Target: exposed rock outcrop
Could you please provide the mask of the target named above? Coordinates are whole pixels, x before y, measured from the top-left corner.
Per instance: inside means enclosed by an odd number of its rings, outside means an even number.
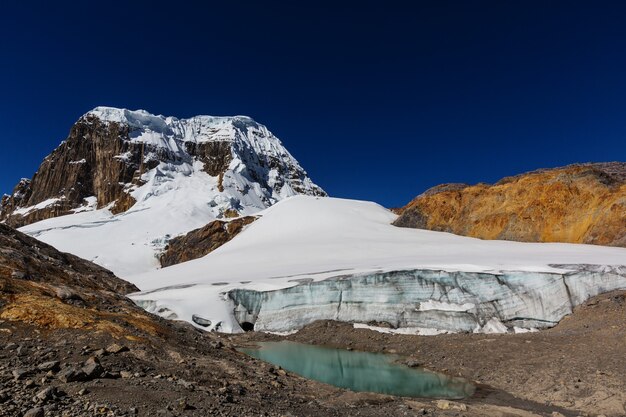
[[[194,230],[182,236],[174,238],[169,241],[165,251],[160,257],[160,261],[162,268],[202,257],[206,255],[229,241],[242,231],[245,226],[253,222],[256,218],[252,216],[248,216],[227,221],[215,220],[204,227]]]
[[[482,184],[471,186],[464,184],[447,184],[433,188],[417,197],[401,210],[401,214],[394,224],[398,226],[427,229],[486,239],[497,239],[536,242],[564,242],[619,246],[626,247],[626,163],[610,163],[578,164],[554,169],[540,170],[503,179],[494,185]]]
[[[130,127],[117,123],[105,123],[98,118],[88,114],[80,119],[71,129],[68,138],[44,160],[30,182],[22,180],[12,194],[1,206],[0,219],[6,221],[10,226],[18,227],[41,220],[71,213],[72,210],[87,204],[86,198],[95,197],[98,208],[108,205],[123,196],[125,187],[137,179],[141,165],[142,144],[134,143],[129,140]],[[148,169],[157,165],[158,161],[148,161],[143,169]]]

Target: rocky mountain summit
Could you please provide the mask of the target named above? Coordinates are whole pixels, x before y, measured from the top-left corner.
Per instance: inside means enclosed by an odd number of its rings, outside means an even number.
[[[617,246],[626,247],[626,162],[578,164],[560,168],[540,170],[502,179],[494,185],[480,184],[471,186],[466,184],[446,184],[431,189],[420,195],[399,211],[400,217],[393,223],[398,226],[427,229],[486,239],[496,239],[535,242],[565,242]]]
[[[15,227],[62,215],[107,207],[114,214],[125,212],[137,202],[185,186],[185,179],[192,177],[201,180],[201,184],[195,184],[195,193],[205,196],[215,218],[234,217],[263,209],[284,198],[296,194],[325,195],[324,191],[312,182],[300,165],[266,127],[245,116],[224,117],[198,116],[186,119],[153,115],[142,110],[134,111],[105,107],[97,107],[80,118],[72,127],[68,136],[42,163],[32,179],[21,179],[10,196],[4,196],[0,206],[0,219]]]

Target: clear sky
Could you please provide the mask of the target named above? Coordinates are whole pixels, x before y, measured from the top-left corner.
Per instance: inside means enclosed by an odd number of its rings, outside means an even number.
[[[8,193],[20,177],[31,177],[44,157],[64,139],[76,118],[97,105],[144,109],[153,113],[183,117],[199,114],[222,115],[245,114],[270,127],[318,184],[333,196],[373,200],[387,206],[400,206],[427,188],[443,182],[493,182],[502,177],[538,168],[588,161],[626,160],[626,3],[599,1],[343,1],[221,1],[186,2],[132,1],[4,1],[0,9],[0,193]]]

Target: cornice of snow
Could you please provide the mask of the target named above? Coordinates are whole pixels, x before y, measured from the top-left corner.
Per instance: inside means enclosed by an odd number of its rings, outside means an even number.
[[[226,136],[230,137],[238,133],[245,133],[249,130],[255,130],[270,138],[280,144],[280,140],[273,135],[265,126],[256,122],[250,117],[242,115],[228,116],[221,116],[199,115],[182,119],[172,116],[155,115],[143,110],[132,110],[121,108],[99,106],[81,116],[80,120],[88,121],[90,117],[94,117],[106,123],[112,122],[129,126],[132,131],[141,131],[157,133],[176,140],[198,143],[223,140]]]

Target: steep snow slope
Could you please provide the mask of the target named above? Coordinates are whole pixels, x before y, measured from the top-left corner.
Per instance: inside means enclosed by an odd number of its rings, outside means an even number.
[[[541,320],[553,322],[569,312],[574,305],[595,292],[626,286],[626,279],[621,268],[607,268],[604,277],[600,268],[585,272],[581,265],[626,265],[626,249],[583,245],[522,243],[506,241],[485,241],[438,232],[398,228],[391,225],[397,216],[375,203],[329,198],[297,196],[285,200],[260,213],[262,217],[231,241],[203,258],[148,273],[125,277],[144,291],[131,297],[153,312],[190,321],[194,315],[211,321],[210,329],[218,323],[221,331],[240,331],[236,319],[258,323],[259,329],[287,331],[319,318],[333,318],[366,322],[383,306],[397,305],[391,313],[399,315],[411,310],[465,312],[474,308],[472,320],[456,315],[447,330],[467,330],[472,323],[483,329],[503,329],[489,319],[529,319],[529,323],[516,322],[512,324],[535,328]],[[344,285],[360,282],[358,303],[376,299],[371,309],[362,308],[342,317],[337,311],[346,289],[337,289],[337,281]],[[398,325],[420,326],[419,317],[396,321]],[[396,288],[401,285],[414,285],[412,299]],[[496,302],[504,303],[500,311],[488,311],[481,306]],[[429,322],[435,328],[445,321],[443,317],[431,317]],[[567,283],[563,274],[579,272],[573,283]],[[523,294],[531,294],[519,305],[510,300],[521,299]],[[432,271],[444,271],[433,278]],[[543,301],[555,294],[550,303]],[[397,271],[407,271],[397,277]],[[296,286],[290,292],[283,289]],[[576,266],[553,267],[567,264]]]
[[[295,159],[266,127],[245,116],[223,117],[201,116],[185,119],[152,115],[146,112],[103,107],[98,107],[85,115],[77,122],[69,138],[43,163],[31,184],[26,182],[20,189],[20,195],[29,195],[26,206],[18,205],[23,199],[14,199],[3,207],[12,208],[6,214],[10,220],[19,221],[23,215],[34,215],[57,204],[78,200],[78,205],[69,205],[71,214],[44,220],[25,226],[21,230],[63,251],[67,251],[106,267],[122,277],[156,269],[159,265],[155,256],[169,238],[205,225],[215,219],[253,214],[285,198],[299,194],[325,195],[324,191],[312,182]],[[119,176],[129,174],[132,181],[118,184]],[[58,215],[58,211],[42,212],[38,218]],[[82,170],[67,178],[59,172]],[[75,195],[78,189],[83,193],[96,193],[88,196]],[[124,206],[122,213],[118,214],[118,206]],[[73,184],[70,192],[66,183]],[[85,156],[77,162],[73,159]]]

